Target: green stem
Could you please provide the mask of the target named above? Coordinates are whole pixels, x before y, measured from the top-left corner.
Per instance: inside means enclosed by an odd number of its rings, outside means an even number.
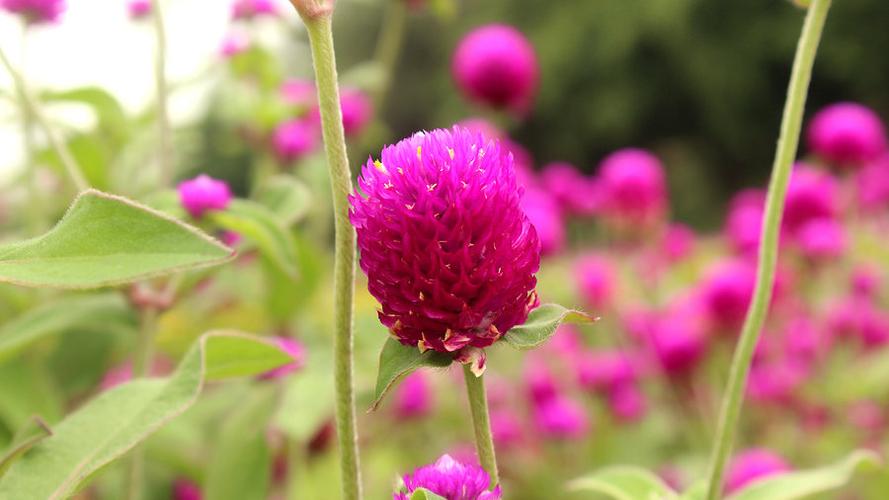
[[[150,372],[154,350],[153,344],[157,326],[158,311],[153,307],[147,307],[141,313],[140,329],[138,334],[136,346],[133,353],[132,368],[132,375],[133,379],[146,377]],[[145,482],[144,478],[145,460],[143,447],[137,446],[132,453],[129,462],[126,499],[131,500],[141,500]]]
[[[151,0],[153,24],[156,38],[155,71],[157,102],[157,117],[159,149],[158,154],[162,186],[168,186],[172,180],[173,170],[173,155],[168,108],[168,88],[166,76],[166,34],[162,9],[160,0]]]
[[[354,230],[349,220],[349,204],[348,197],[352,191],[351,173],[349,167],[342,118],[333,41],[331,16],[327,14],[314,17],[303,16],[310,42],[317,87],[322,126],[322,134],[331,182],[335,230],[334,307],[335,324],[334,341],[337,432],[339,442],[343,495],[343,499],[350,500],[361,498],[361,492],[353,381],[353,311],[356,243]]]
[[[43,130],[52,148],[59,158],[63,166],[76,188],[80,191],[87,190],[89,186],[79,167],[67,146],[58,136],[40,107],[37,100],[32,94],[23,77],[14,67],[1,47],[0,49],[0,60],[12,78],[19,94],[30,115]]]
[[[38,234],[42,228],[42,218],[43,206],[39,192],[33,129],[33,118],[26,100],[19,91],[19,100],[22,116],[23,140],[25,159],[25,170],[24,174],[29,204],[26,217],[28,231],[32,235]],[[20,73],[23,79],[26,79],[28,52],[27,48],[28,30],[27,24],[23,24],[22,37],[21,35],[22,45],[20,64]]]
[[[710,462],[707,500],[717,500],[721,496],[724,470],[733,444],[753,353],[767,314],[775,276],[780,225],[786,194],[790,179],[793,161],[796,156],[804,109],[814,61],[831,0],[813,0],[809,8],[797,47],[782,120],[781,129],[768,190],[760,245],[756,283],[753,296],[734,355],[723,400]]]
[[[400,55],[407,19],[407,8],[405,0],[389,0],[381,26],[377,44],[374,55],[374,59],[380,68],[381,80],[373,96],[374,108],[378,114],[385,103],[386,96],[391,85],[396,63]]]
[[[499,483],[499,479],[494,446],[490,423],[485,385],[483,376],[477,376],[472,372],[470,364],[463,364],[464,377],[472,418],[477,452],[481,465],[490,477],[492,487]]]

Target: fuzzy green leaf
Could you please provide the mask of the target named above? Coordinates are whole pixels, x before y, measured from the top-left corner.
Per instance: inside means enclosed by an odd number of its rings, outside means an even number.
[[[453,360],[451,356],[431,350],[421,353],[418,348],[404,345],[390,336],[384,345],[380,355],[374,399],[370,411],[376,410],[385,396],[398,382],[417,368],[426,367],[435,367],[440,368],[449,366]]]
[[[677,498],[677,494],[668,487],[659,477],[644,469],[628,466],[611,466],[570,482],[568,488],[573,491],[583,491],[596,492],[614,500],[668,500]]]
[[[877,468],[880,464],[880,459],[874,452],[858,450],[836,463],[815,469],[798,471],[771,476],[752,482],[742,490],[730,496],[728,500],[795,500],[836,489],[848,483],[859,469],[866,468]]]
[[[154,210],[125,198],[89,189],[78,197],[58,224],[43,236],[21,242],[0,246],[0,281],[24,286],[83,289],[121,284],[195,268],[219,264],[232,258],[232,251],[220,243],[192,227]]]
[[[8,448],[0,457],[0,478],[14,461],[41,441],[52,434],[52,432],[47,424],[39,416],[34,416],[13,438],[12,442]]]
[[[65,499],[85,480],[100,469],[123,455],[194,404],[206,381],[228,377],[255,375],[288,363],[293,360],[270,341],[233,332],[212,332],[202,336],[183,358],[174,374],[166,378],[137,380],[119,386],[100,395],[70,415],[53,428],[53,435],[39,443],[12,465],[5,476],[0,479],[0,497],[26,500]]]
[[[506,342],[516,349],[525,350],[535,348],[548,340],[562,323],[593,323],[596,319],[580,311],[566,308],[557,304],[545,304],[531,311],[526,322],[522,325],[514,327],[505,333],[503,337]]]

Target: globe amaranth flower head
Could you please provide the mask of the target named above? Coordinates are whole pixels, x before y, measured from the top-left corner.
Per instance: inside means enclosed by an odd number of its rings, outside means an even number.
[[[231,201],[232,195],[228,186],[224,181],[215,179],[204,174],[202,174],[195,178],[181,182],[177,187],[181,205],[189,212],[192,217],[199,218],[209,211],[220,210],[225,210]]]
[[[28,24],[50,23],[57,22],[67,7],[65,0],[0,0],[0,8],[14,14],[21,15]]]
[[[736,455],[730,464],[726,479],[726,489],[728,493],[740,490],[746,485],[754,481],[765,477],[790,471],[790,467],[780,456],[769,450],[760,448],[755,448],[742,451]]]
[[[358,180],[360,192],[352,194],[350,218],[357,231],[361,267],[367,275],[369,292],[381,303],[380,320],[402,344],[453,354],[462,362],[470,355],[483,362],[483,353],[475,349],[490,346],[509,329],[526,321],[529,311],[539,304],[535,289],[540,257],[538,234],[520,207],[522,190],[517,184],[512,157],[495,141],[486,141],[481,135],[456,126],[450,130],[423,131],[384,149],[381,161],[367,161]]]
[[[402,478],[403,483],[394,494],[394,500],[408,500],[413,492],[419,489],[424,488],[448,500],[500,500],[502,496],[500,485],[489,491],[490,477],[479,465],[460,463],[445,453],[434,464],[423,466]]]
[[[887,150],[886,130],[882,121],[873,110],[860,104],[851,102],[841,102],[826,107],[817,113],[811,122],[807,131],[808,145],[816,154],[830,162],[843,166],[858,167],[867,162],[874,160]]]
[[[459,88],[470,99],[499,109],[504,108],[522,114],[528,111],[538,84],[539,74],[537,58],[533,47],[521,32],[510,26],[499,24],[491,24],[476,29],[463,38],[455,52],[452,64],[452,73]]]

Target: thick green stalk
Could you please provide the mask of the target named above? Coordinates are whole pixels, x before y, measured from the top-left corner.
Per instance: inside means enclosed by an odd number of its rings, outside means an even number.
[[[0,47],[0,60],[12,78],[23,103],[27,108],[29,114],[43,130],[52,148],[59,158],[65,170],[78,190],[81,191],[90,188],[79,167],[67,146],[56,133],[40,107],[37,100],[32,94],[23,77],[14,67],[4,51]]]
[[[804,109],[814,61],[831,0],[813,0],[809,7],[796,52],[784,110],[779,138],[767,195],[760,246],[756,283],[753,296],[734,355],[723,400],[710,462],[707,500],[716,500],[720,498],[723,486],[724,469],[732,449],[751,362],[768,310],[774,282],[778,250],[780,225],[793,162],[796,156]]]
[[[494,446],[490,423],[486,391],[483,376],[477,376],[472,372],[470,364],[463,364],[464,376],[473,424],[477,452],[481,465],[490,477],[492,487],[499,483],[499,479]]]
[[[160,167],[161,181],[162,186],[168,186],[172,180],[173,172],[173,155],[168,108],[168,89],[166,75],[166,34],[162,9],[160,0],[151,0],[153,24],[156,38],[155,69],[157,108],[158,144],[158,159]]]
[[[355,232],[349,220],[349,204],[348,197],[352,191],[351,173],[349,167],[342,119],[331,23],[331,12],[315,16],[303,16],[310,40],[322,125],[322,134],[331,182],[335,224],[334,311],[335,320],[334,343],[337,432],[340,452],[343,498],[349,500],[361,498],[361,491],[353,383],[353,312],[356,242]]]

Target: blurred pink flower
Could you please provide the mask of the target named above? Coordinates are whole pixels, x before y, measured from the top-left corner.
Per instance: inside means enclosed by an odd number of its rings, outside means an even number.
[[[580,295],[593,311],[600,311],[608,309],[612,306],[616,285],[616,277],[613,269],[614,265],[603,256],[594,254],[588,254],[579,258],[574,266],[574,273]]]
[[[421,418],[429,414],[432,408],[433,396],[428,379],[427,374],[422,371],[417,370],[406,377],[398,386],[394,398],[395,400],[394,405],[396,416],[401,419],[410,419]]]
[[[747,189],[741,191],[734,196],[730,202],[724,230],[725,237],[734,251],[744,256],[755,256],[759,244],[764,210],[765,192],[759,189]]]
[[[766,449],[757,448],[746,450],[736,454],[729,466],[726,476],[726,493],[735,492],[754,481],[765,477],[791,471],[790,466],[778,455]]]
[[[202,174],[194,178],[181,182],[177,188],[181,205],[187,210],[192,217],[199,218],[209,211],[226,210],[233,196],[226,182]]]
[[[276,156],[282,163],[290,164],[304,157],[317,148],[319,131],[315,123],[305,118],[299,118],[286,121],[278,125],[275,129],[272,136],[272,145]]]
[[[224,58],[230,58],[247,51],[250,47],[250,41],[249,37],[241,33],[229,33],[222,40],[219,51],[221,56]]]
[[[865,211],[871,212],[885,209],[889,204],[889,154],[885,154],[880,156],[877,160],[870,162],[858,170],[855,178],[857,190],[856,200],[860,208]]]
[[[636,422],[643,418],[647,411],[647,403],[644,395],[635,384],[625,384],[616,388],[608,394],[608,403],[611,410],[614,415],[620,422],[627,423]]]
[[[670,312],[655,323],[651,333],[651,345],[662,370],[667,376],[682,378],[689,376],[702,360],[707,348],[707,337],[702,320],[702,312],[687,307],[674,312]]]
[[[293,359],[292,362],[269,371],[259,376],[260,380],[267,380],[283,378],[301,369],[305,363],[306,354],[304,346],[296,340],[288,337],[276,337],[274,340],[278,347]]]
[[[734,334],[744,319],[752,296],[755,282],[755,266],[749,262],[737,260],[731,260],[719,263],[712,269],[703,285],[702,294],[703,305],[712,324],[719,331],[727,331]]]
[[[696,240],[696,233],[689,227],[680,223],[672,223],[667,228],[661,241],[660,248],[661,254],[666,257],[667,262],[676,262],[682,260],[693,252]]]
[[[0,0],[0,9],[22,16],[28,24],[54,23],[58,21],[67,8],[66,0]]]
[[[808,222],[815,219],[832,218],[838,215],[839,209],[838,187],[835,179],[829,173],[817,170],[805,164],[797,164],[792,172],[787,194],[782,221],[782,229],[791,236],[795,236],[798,231]]]
[[[540,243],[541,255],[552,255],[560,253],[565,245],[565,229],[562,215],[556,202],[549,194],[541,190],[533,188],[526,188],[521,201],[522,209],[536,230]]]
[[[132,380],[133,376],[133,366],[130,360],[108,370],[103,377],[100,383],[100,390],[105,391]],[[151,367],[148,375],[154,377],[159,376],[163,376],[171,372],[173,368],[173,364],[165,357],[157,356],[153,358]]]
[[[800,386],[807,380],[809,373],[806,363],[787,358],[755,362],[751,368],[748,380],[747,393],[751,400],[762,403],[781,404],[788,404],[792,402]]]
[[[203,496],[200,486],[191,480],[184,478],[178,478],[173,482],[172,489],[172,495],[171,493],[172,500],[202,500]]]
[[[576,401],[561,395],[539,402],[535,402],[533,406],[533,415],[535,426],[544,437],[556,439],[577,439],[586,435],[589,429],[589,421],[585,409]]]
[[[588,351],[579,357],[577,369],[577,379],[579,384],[586,389],[605,393],[609,393],[619,387],[633,382],[637,379],[638,373],[634,359],[627,354],[616,350],[609,351],[601,350],[599,351]]]
[[[504,108],[520,114],[527,112],[533,100],[537,87],[539,70],[535,50],[522,33],[510,26],[499,24],[491,24],[475,29],[463,38],[454,53],[452,65],[452,74],[460,90],[470,99],[497,108]]]
[[[558,383],[549,368],[540,356],[531,353],[526,360],[523,372],[523,378],[529,398],[536,404],[557,397],[559,390]]]
[[[857,167],[875,159],[886,150],[887,144],[885,127],[881,119],[873,110],[860,104],[851,102],[842,102],[825,107],[814,116],[807,130],[808,145],[814,152],[828,161],[843,166]]]
[[[134,20],[142,19],[148,16],[151,12],[151,0],[129,0],[127,6],[129,17]]]
[[[810,220],[801,226],[796,236],[796,240],[803,255],[814,261],[832,260],[841,257],[846,247],[846,239],[844,227],[838,221],[828,218],[819,218]]]
[[[317,109],[317,91],[314,83],[308,80],[300,79],[288,79],[280,86],[280,93],[282,100],[288,104],[296,106],[303,107],[307,110],[313,110]]]
[[[235,0],[231,8],[232,18],[238,20],[252,19],[261,16],[275,16],[279,13],[273,0]]]
[[[495,445],[498,450],[507,450],[515,447],[523,442],[524,436],[522,423],[512,410],[492,410],[490,415],[491,423],[491,429]]]
[[[598,186],[594,180],[584,175],[574,166],[566,162],[556,162],[545,165],[541,172],[541,182],[544,188],[558,203],[563,212],[567,214],[584,216],[596,214],[601,203]]]
[[[649,152],[641,149],[629,148],[613,152],[602,161],[599,167],[599,183],[602,199],[602,206],[604,213],[624,226],[631,228],[635,226],[647,227],[663,218],[667,208],[667,190],[663,167],[659,159]]]
[[[866,299],[874,297],[878,292],[881,286],[882,279],[881,275],[877,269],[863,266],[859,266],[853,270],[851,277],[851,285],[853,294],[857,297]]]
[[[350,138],[359,136],[363,131],[368,123],[372,119],[373,111],[372,104],[369,97],[363,91],[353,88],[343,87],[340,92],[342,116],[345,135]]]

